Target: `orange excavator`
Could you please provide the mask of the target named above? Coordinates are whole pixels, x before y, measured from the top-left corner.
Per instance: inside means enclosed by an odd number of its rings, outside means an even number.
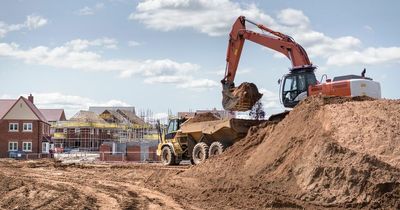
[[[325,82],[319,82],[316,78],[315,73],[316,67],[311,62],[304,48],[296,42],[292,37],[270,29],[263,25],[259,24],[247,19],[243,16],[239,16],[233,25],[230,34],[226,60],[227,61],[225,75],[221,81],[223,88],[222,94],[223,96],[222,104],[225,110],[236,111],[245,111],[250,110],[253,106],[263,96],[259,92],[257,86],[252,83],[243,83],[239,86],[235,87],[234,82],[240,58],[245,40],[249,40],[256,43],[281,53],[287,57],[291,62],[292,66],[288,74],[284,75],[279,81],[280,87],[280,100],[284,107],[291,108],[295,106],[302,100],[309,96],[314,95],[341,96],[353,97],[358,96],[368,96],[374,98],[381,98],[381,93],[380,84],[365,76],[365,68],[361,75],[348,75],[336,77],[332,80],[327,78]],[[267,34],[259,33],[246,29],[246,22],[254,25]]]

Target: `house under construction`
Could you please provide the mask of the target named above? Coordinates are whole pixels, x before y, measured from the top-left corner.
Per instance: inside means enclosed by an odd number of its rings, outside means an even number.
[[[132,110],[123,108],[113,109],[104,109],[104,111],[99,114],[91,111],[80,111],[67,121],[61,121],[54,125],[55,131],[53,138],[56,147],[67,148],[78,148],[82,150],[97,151],[103,142],[119,142],[119,143],[150,140],[157,140],[158,137],[157,132],[153,125],[147,123],[136,115]]]

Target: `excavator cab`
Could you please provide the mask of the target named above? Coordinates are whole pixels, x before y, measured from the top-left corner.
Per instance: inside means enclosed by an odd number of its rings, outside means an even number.
[[[305,68],[301,69],[294,69],[288,74],[284,75],[280,83],[281,87],[280,86],[281,98],[281,102],[285,107],[292,108],[298,104],[301,100],[305,99],[308,95],[308,87],[311,85],[316,85],[318,82],[315,76],[314,71],[315,68]]]

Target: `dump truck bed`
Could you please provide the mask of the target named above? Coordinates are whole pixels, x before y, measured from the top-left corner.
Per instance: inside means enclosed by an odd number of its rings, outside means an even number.
[[[260,124],[265,121],[256,120],[252,120],[231,118],[232,119],[218,120],[198,122],[190,122],[190,119],[182,125],[180,129],[183,134],[187,134],[191,136],[196,142],[199,142],[203,136],[206,136],[209,140],[216,141],[232,142],[233,143],[242,138],[246,135],[250,127]]]

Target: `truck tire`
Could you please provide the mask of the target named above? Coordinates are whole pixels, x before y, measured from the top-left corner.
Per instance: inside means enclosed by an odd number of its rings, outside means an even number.
[[[226,149],[226,145],[221,142],[217,141],[215,142],[214,142],[210,145],[209,152],[209,157],[219,155]]]
[[[166,147],[163,147],[161,154],[161,160],[164,166],[165,165],[174,165],[175,163],[175,156],[172,151],[172,149],[168,146],[164,146]]]
[[[199,164],[203,162],[208,158],[209,148],[207,144],[203,142],[201,142],[196,144],[193,150],[192,158],[195,165]]]

